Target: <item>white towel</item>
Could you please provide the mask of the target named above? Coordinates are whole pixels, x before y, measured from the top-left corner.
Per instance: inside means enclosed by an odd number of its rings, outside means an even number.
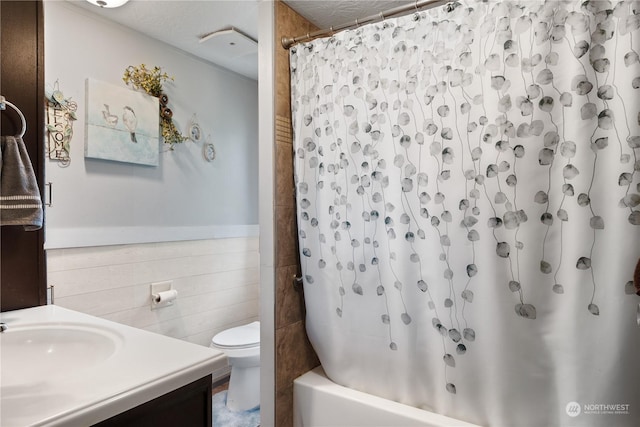
[[[39,190],[33,168],[23,141],[21,137],[4,136],[0,138],[0,225],[23,225],[26,231],[32,231],[40,229],[43,223],[43,209]]]

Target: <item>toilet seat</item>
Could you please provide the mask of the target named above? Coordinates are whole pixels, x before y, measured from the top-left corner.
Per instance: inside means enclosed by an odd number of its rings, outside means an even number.
[[[217,347],[223,349],[242,349],[258,347],[260,346],[260,323],[256,321],[249,324],[228,329],[215,335],[212,340],[212,344]]]

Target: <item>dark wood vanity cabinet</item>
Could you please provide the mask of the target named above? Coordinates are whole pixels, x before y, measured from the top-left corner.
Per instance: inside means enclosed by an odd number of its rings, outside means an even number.
[[[26,118],[27,132],[23,138],[39,184],[42,198],[44,185],[44,139],[44,27],[43,6],[42,1],[21,1],[0,0],[0,94],[13,104],[17,106]],[[26,232],[21,226],[1,226],[0,231],[0,311],[5,311],[30,307],[46,304],[46,266],[44,248],[44,229]],[[1,113],[0,134],[5,135],[14,135],[20,132],[21,124],[18,114],[8,108]]]
[[[212,377],[209,375],[171,392],[97,424],[96,427],[211,427],[212,423]]]

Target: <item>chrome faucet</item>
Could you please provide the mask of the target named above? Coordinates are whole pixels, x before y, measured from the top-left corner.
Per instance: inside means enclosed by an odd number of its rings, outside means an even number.
[[[6,331],[8,329],[8,325],[4,324],[6,323],[0,322],[0,333]]]

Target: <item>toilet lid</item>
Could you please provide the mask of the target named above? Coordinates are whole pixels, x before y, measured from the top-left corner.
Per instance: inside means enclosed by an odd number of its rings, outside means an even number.
[[[213,344],[223,347],[248,347],[260,345],[260,323],[257,321],[249,324],[228,329],[215,335],[212,340]]]

